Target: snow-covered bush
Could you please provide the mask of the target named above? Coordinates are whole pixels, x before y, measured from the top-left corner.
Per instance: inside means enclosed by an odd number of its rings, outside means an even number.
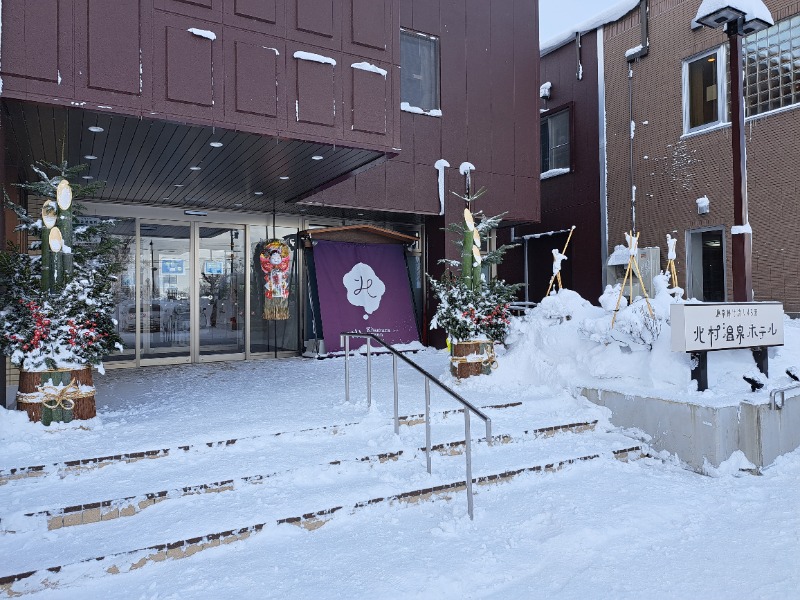
[[[431,323],[431,328],[442,327],[453,340],[463,341],[477,339],[487,339],[493,341],[504,341],[510,321],[509,307],[518,286],[510,285],[498,280],[493,280],[476,290],[467,287],[462,280],[448,271],[440,280],[430,279],[432,290],[439,303]]]
[[[36,239],[26,251],[12,245],[9,252],[0,253],[0,278],[6,285],[0,289],[0,351],[9,357],[13,365],[27,371],[40,371],[61,368],[79,368],[88,364],[99,364],[106,355],[122,347],[112,316],[115,306],[111,285],[121,267],[115,259],[117,241],[106,233],[109,222],[93,220],[89,225],[82,224],[77,214],[79,206],[68,213],[72,221],[73,241],[71,246],[67,246],[72,265],[68,272],[48,286],[43,284],[43,257],[29,253],[42,249],[42,240]],[[36,169],[43,181],[20,186],[43,197],[55,197],[56,187],[61,180],[76,176],[83,169],[52,165],[40,165],[58,173],[52,179],[40,168]],[[6,195],[6,203],[19,217],[21,225],[17,228],[36,238],[41,238],[44,227],[41,219],[33,220],[23,208],[11,202]],[[97,189],[97,184],[89,186],[73,185],[74,197],[86,196]]]

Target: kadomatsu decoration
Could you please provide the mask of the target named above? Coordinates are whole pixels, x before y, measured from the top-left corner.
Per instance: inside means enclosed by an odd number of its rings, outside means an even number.
[[[259,256],[260,265],[264,275],[264,294],[265,298],[263,316],[264,320],[286,320],[290,318],[288,301],[291,257],[291,250],[285,242],[274,238],[262,246]]]
[[[19,185],[32,201],[36,197],[45,198],[40,218],[34,219],[20,206],[14,203],[4,193],[6,205],[20,218],[18,229],[34,239],[26,250],[10,244],[7,252],[0,253],[0,280],[6,284],[0,290],[0,349],[20,371],[20,383],[17,398],[18,409],[27,411],[31,420],[66,420],[71,410],[75,419],[89,419],[96,415],[91,365],[101,367],[103,358],[122,345],[112,317],[115,307],[111,286],[119,267],[116,257],[117,241],[106,232],[109,222],[95,219],[88,224],[81,223],[74,201],[94,194],[102,184],[70,184],[86,167],[38,163],[33,168],[40,178],[38,182]]]
[[[433,293],[439,303],[431,323],[431,329],[441,327],[447,332],[451,351],[451,373],[459,378],[480,374],[489,374],[497,365],[494,353],[494,344],[505,339],[510,321],[509,306],[520,286],[508,284],[501,280],[493,279],[487,281],[483,271],[483,265],[500,264],[504,253],[513,246],[505,245],[493,251],[482,252],[481,247],[501,221],[502,215],[488,218],[481,213],[473,214],[468,208],[464,208],[464,222],[450,225],[447,230],[460,236],[456,243],[461,249],[461,261],[445,260],[441,261],[453,269],[460,269],[460,275],[448,269],[439,281],[428,276]],[[461,197],[469,203],[484,194],[483,188],[473,196]]]

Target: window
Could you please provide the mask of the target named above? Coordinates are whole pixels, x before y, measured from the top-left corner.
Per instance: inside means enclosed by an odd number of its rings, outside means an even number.
[[[725,52],[723,46],[699,57],[683,62],[683,69],[684,133],[705,128],[726,121],[726,85]]]
[[[438,38],[420,33],[401,29],[401,103],[407,104],[413,112],[417,112],[414,108],[427,112],[440,110],[439,42]]]
[[[800,103],[800,15],[796,15],[762,31],[743,39],[745,116],[747,117]]]
[[[568,171],[571,167],[570,144],[570,110],[563,110],[552,115],[542,116],[541,121],[541,174],[546,175],[555,175]]]

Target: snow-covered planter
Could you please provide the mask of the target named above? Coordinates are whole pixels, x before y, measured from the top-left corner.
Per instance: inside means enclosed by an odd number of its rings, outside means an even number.
[[[94,391],[91,370],[93,364],[101,368],[103,357],[123,347],[112,316],[115,304],[110,285],[120,267],[115,259],[117,242],[106,233],[108,223],[93,218],[88,225],[82,224],[72,204],[72,195],[65,201],[63,190],[68,188],[77,198],[96,192],[97,184],[68,186],[64,182],[82,172],[83,168],[43,164],[36,170],[43,181],[19,186],[33,195],[54,199],[45,202],[41,220],[31,218],[23,208],[6,199],[6,203],[19,217],[21,224],[18,228],[37,240],[24,250],[18,247],[0,254],[0,278],[6,285],[0,292],[0,350],[21,371],[17,407],[26,410],[31,420],[41,420],[43,407],[53,404],[57,410],[71,407],[77,420],[95,417]],[[57,176],[50,178],[43,169],[54,170]]]

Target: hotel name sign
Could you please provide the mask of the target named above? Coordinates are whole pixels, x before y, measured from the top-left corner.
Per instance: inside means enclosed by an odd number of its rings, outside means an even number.
[[[679,352],[694,352],[779,346],[784,345],[784,316],[783,305],[778,302],[754,302],[752,303],[701,303],[671,304],[670,309],[671,337],[671,350]]]

